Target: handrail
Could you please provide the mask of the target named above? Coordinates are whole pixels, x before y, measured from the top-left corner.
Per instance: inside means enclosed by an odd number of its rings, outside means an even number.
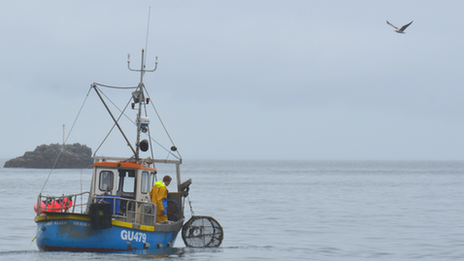
[[[68,195],[63,195],[59,197],[38,195],[36,208],[37,216],[43,215],[51,212],[56,213],[88,214],[89,208],[89,204],[104,202],[111,203],[112,209],[111,211],[113,220],[114,219],[139,225],[155,226],[156,220],[157,206],[151,202],[137,200],[111,195],[94,195],[90,197],[90,192],[81,192],[83,193]],[[79,196],[87,198],[81,200],[82,203],[77,203]],[[121,210],[121,203],[125,205],[122,212]],[[80,211],[75,207],[81,207]]]
[[[78,213],[83,214],[86,210],[88,198],[91,192],[87,191],[78,194],[64,195],[58,197],[52,196],[42,196],[42,194],[38,195],[36,206],[37,217],[46,212],[51,212],[74,213]],[[77,203],[79,195],[81,198],[81,203]],[[81,208],[80,213],[75,208],[80,206]],[[85,197],[85,199],[82,198]]]
[[[146,225],[153,226],[156,222],[157,206],[151,202],[144,201],[140,201],[132,199],[111,195],[93,195],[90,202],[94,203],[105,202],[111,203],[112,209],[112,218],[123,221],[140,225]],[[121,207],[121,203],[126,205],[122,208]],[[120,209],[124,209],[123,211]]]

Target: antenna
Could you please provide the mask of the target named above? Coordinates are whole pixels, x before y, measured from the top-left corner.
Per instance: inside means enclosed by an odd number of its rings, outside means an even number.
[[[149,7],[148,16],[146,37],[145,50],[148,52],[147,46],[148,47],[149,31],[150,20],[151,6]],[[145,54],[145,61],[146,59],[146,55],[148,54]],[[143,64],[143,67],[145,67],[145,64]]]
[[[146,61],[148,44],[149,34],[150,15],[151,11],[151,5],[149,8],[147,26],[146,40],[145,47],[146,48],[142,49],[141,65],[140,69],[134,69],[130,68],[130,54],[128,54],[127,59],[128,69],[132,71],[140,71],[141,73],[140,80],[140,84],[143,84],[143,77],[146,71],[147,72],[153,72],[157,69],[158,57],[159,56],[156,56],[154,69],[148,70],[146,68]]]

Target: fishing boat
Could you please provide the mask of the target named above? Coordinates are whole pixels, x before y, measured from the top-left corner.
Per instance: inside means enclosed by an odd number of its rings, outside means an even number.
[[[192,180],[182,180],[180,170],[182,159],[171,139],[172,145],[167,151],[170,158],[155,158],[152,148],[153,139],[150,133],[150,119],[148,113],[151,100],[143,81],[144,73],[156,71],[157,58],[153,69],[146,69],[145,60],[145,52],[142,48],[141,69],[132,69],[128,57],[128,70],[140,72],[140,81],[137,86],[127,87],[112,86],[96,83],[91,84],[91,88],[96,92],[113,121],[113,128],[118,129],[124,138],[132,153],[127,157],[103,156],[94,156],[93,172],[89,191],[59,197],[39,195],[35,204],[37,229],[36,240],[38,248],[43,251],[125,252],[162,254],[171,252],[181,229],[183,228],[183,238],[187,246],[200,247],[216,247],[222,242],[223,232],[218,222],[210,217],[195,217],[184,224],[184,205]],[[167,213],[168,220],[157,222],[157,212],[159,207],[150,200],[150,192],[158,178],[158,164],[168,164],[172,166],[173,184],[177,184],[176,191],[168,191],[167,206],[163,206]],[[101,88],[114,88],[126,91],[130,89],[129,101],[116,118],[102,94]],[[135,143],[131,143],[126,135],[120,122],[121,117],[126,114],[126,109],[137,115],[131,125],[136,129]],[[143,152],[151,151],[151,156],[142,157]]]

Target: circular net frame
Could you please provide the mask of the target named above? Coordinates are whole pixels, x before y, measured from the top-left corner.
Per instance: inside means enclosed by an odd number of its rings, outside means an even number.
[[[186,246],[199,248],[206,247],[219,247],[222,242],[223,238],[223,230],[219,223],[213,218],[208,216],[192,216],[184,225],[182,229],[182,237],[184,242]]]

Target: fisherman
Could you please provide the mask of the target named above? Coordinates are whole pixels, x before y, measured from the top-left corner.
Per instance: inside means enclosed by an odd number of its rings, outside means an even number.
[[[149,194],[152,202],[153,204],[157,205],[157,216],[156,221],[157,223],[168,220],[167,216],[167,212],[168,192],[167,187],[171,182],[172,178],[168,175],[164,176],[162,181],[156,181],[156,182]]]

